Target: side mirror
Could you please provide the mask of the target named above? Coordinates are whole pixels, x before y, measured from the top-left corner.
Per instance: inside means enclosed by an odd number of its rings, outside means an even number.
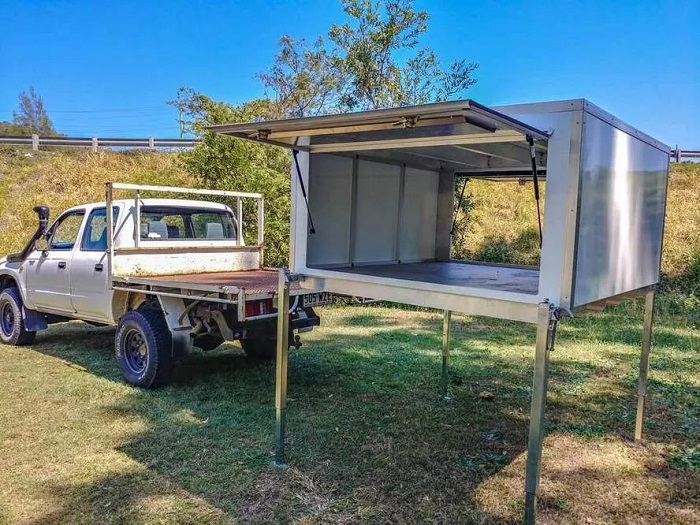
[[[34,245],[34,249],[38,251],[41,251],[44,255],[48,251],[49,245],[47,240],[44,236],[40,236],[35,242]]]

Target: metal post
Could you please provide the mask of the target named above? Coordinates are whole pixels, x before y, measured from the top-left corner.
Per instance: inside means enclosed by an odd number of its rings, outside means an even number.
[[[263,246],[264,242],[264,197],[261,196],[257,202],[257,211],[258,215],[257,219],[258,223],[258,244]]]
[[[134,194],[134,245],[138,248],[141,241],[141,193],[138,189]],[[148,237],[148,233],[146,233],[146,237]]]
[[[536,509],[540,478],[542,452],[545,427],[545,411],[550,353],[556,327],[556,321],[551,306],[548,302],[539,303],[532,395],[526,471],[525,493],[525,524],[534,524],[536,519]]]
[[[96,153],[98,150],[98,138],[96,137],[92,137],[91,139],[92,147],[92,151]]]
[[[113,212],[113,188],[112,183],[108,182],[105,186],[106,217],[107,233],[107,251],[108,255],[107,262],[107,282],[110,289],[112,289],[113,262],[114,258],[114,231],[115,231],[113,223],[114,219]]]
[[[260,268],[264,268],[264,198],[261,196],[257,201],[257,214],[258,232],[257,241],[259,253],[259,264]],[[293,257],[289,259],[293,262]]]
[[[450,334],[451,314],[451,310],[444,310],[443,323],[442,355],[442,377],[441,379],[442,395],[443,400],[448,401],[452,399],[449,389],[449,371],[448,367],[449,363],[449,344]]]
[[[640,442],[642,438],[644,418],[644,412],[647,389],[650,351],[652,343],[652,335],[654,312],[655,289],[651,289],[646,293],[644,316],[643,321],[642,348],[639,373],[638,396],[635,431],[635,441]]]
[[[154,150],[155,148],[155,142],[154,137],[149,137],[148,142],[149,145],[148,146],[150,150]]]
[[[34,151],[38,151],[39,149],[39,135],[37,134],[32,134],[32,150]]]
[[[276,416],[276,443],[274,464],[280,467],[285,466],[285,437],[286,415],[288,351],[289,347],[289,329],[290,277],[286,269],[282,268],[279,271],[278,303],[277,308],[278,314],[277,329],[276,376],[275,388],[276,392],[275,402]]]
[[[237,217],[236,219],[237,223],[237,246],[243,246],[243,206],[241,197],[237,197]]]

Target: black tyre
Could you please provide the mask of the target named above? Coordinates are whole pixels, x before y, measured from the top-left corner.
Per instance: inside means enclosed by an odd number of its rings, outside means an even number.
[[[17,346],[30,344],[35,340],[36,332],[26,331],[22,314],[23,302],[18,288],[14,287],[4,289],[0,296],[0,338],[4,343]]]
[[[149,388],[166,384],[171,377],[175,362],[172,352],[172,337],[162,313],[157,310],[143,309],[126,313],[120,321],[115,337],[115,355],[118,366],[123,377],[129,384],[144,388]]]
[[[277,341],[276,336],[271,336],[263,334],[259,334],[252,338],[242,339],[240,342],[243,349],[249,358],[259,360],[274,360],[276,356]]]

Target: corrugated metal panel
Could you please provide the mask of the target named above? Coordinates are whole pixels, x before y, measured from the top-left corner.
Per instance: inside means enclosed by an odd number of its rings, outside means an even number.
[[[349,253],[351,213],[352,170],[353,162],[351,158],[326,155],[311,156],[309,180],[309,205],[314,221],[316,233],[308,237],[307,265],[319,265],[349,263]]]
[[[434,259],[435,255],[436,224],[437,214],[438,173],[422,170],[406,168],[405,175],[401,219],[399,245],[399,258],[402,262]]]
[[[360,263],[387,261],[395,260],[395,246],[398,221],[399,191],[401,167],[394,165],[359,160],[357,178],[357,200],[354,239],[354,255],[353,262]]]

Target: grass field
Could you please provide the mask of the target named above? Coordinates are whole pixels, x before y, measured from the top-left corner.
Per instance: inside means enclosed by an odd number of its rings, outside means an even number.
[[[249,362],[237,346],[193,356],[181,365],[175,385],[155,391],[138,391],[121,383],[112,356],[113,330],[72,323],[42,332],[30,348],[0,347],[0,522],[51,523],[516,523],[521,515],[534,334],[533,326],[458,316],[454,317],[452,402],[439,400],[441,321],[440,314],[379,306],[333,306],[321,310],[323,326],[305,338],[305,346],[290,356],[288,469],[271,466],[274,423],[274,366]],[[632,444],[642,308],[637,304],[563,323],[553,356],[542,482],[541,523],[700,523],[700,328],[680,318],[661,316],[655,332],[645,447]],[[491,402],[479,397],[484,390],[495,394]]]

